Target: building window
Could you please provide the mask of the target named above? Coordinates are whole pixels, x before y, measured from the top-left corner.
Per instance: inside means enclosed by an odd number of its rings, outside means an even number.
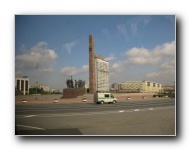
[[[160,87],[159,83],[158,86],[159,87]]]
[[[24,80],[21,80],[21,91],[24,91]]]
[[[19,92],[20,88],[20,80],[17,80],[17,89]]]
[[[153,83],[153,87],[155,87],[155,83]]]
[[[150,82],[147,82],[147,86],[150,86]]]
[[[25,84],[25,91],[28,91],[28,81],[26,79]]]

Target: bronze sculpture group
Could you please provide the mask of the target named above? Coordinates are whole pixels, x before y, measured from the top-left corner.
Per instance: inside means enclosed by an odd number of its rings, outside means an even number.
[[[66,84],[67,84],[67,88],[84,88],[85,86],[85,81],[81,80],[79,80],[77,81],[76,79],[74,84],[73,80],[71,75],[71,79],[67,79]]]

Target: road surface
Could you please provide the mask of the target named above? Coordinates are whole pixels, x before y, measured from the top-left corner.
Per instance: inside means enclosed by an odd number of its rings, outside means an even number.
[[[70,104],[62,104],[24,105],[15,105],[15,134],[18,135],[68,135],[66,136],[75,135],[92,135],[105,136],[109,135],[112,136],[147,135],[156,135],[176,136],[176,126],[175,99],[167,98],[169,99],[160,99],[146,100],[119,102],[115,104],[98,104],[92,103]]]

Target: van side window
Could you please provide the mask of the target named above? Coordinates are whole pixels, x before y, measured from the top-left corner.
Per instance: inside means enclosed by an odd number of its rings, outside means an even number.
[[[108,98],[109,98],[109,94],[105,94],[105,97]]]

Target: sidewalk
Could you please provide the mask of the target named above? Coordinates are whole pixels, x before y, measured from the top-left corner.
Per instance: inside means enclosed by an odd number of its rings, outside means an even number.
[[[86,102],[83,102],[83,96],[79,96],[76,98],[74,98],[62,99],[62,95],[31,95],[19,96],[15,96],[15,105],[28,104],[56,104],[54,103],[61,104],[78,103],[94,103],[93,100],[93,94],[85,94],[86,100]],[[153,94],[141,93],[114,93],[113,95],[117,98],[118,102],[124,102],[140,100],[143,100],[158,99],[153,97]],[[130,98],[130,99],[127,98],[131,97]]]

